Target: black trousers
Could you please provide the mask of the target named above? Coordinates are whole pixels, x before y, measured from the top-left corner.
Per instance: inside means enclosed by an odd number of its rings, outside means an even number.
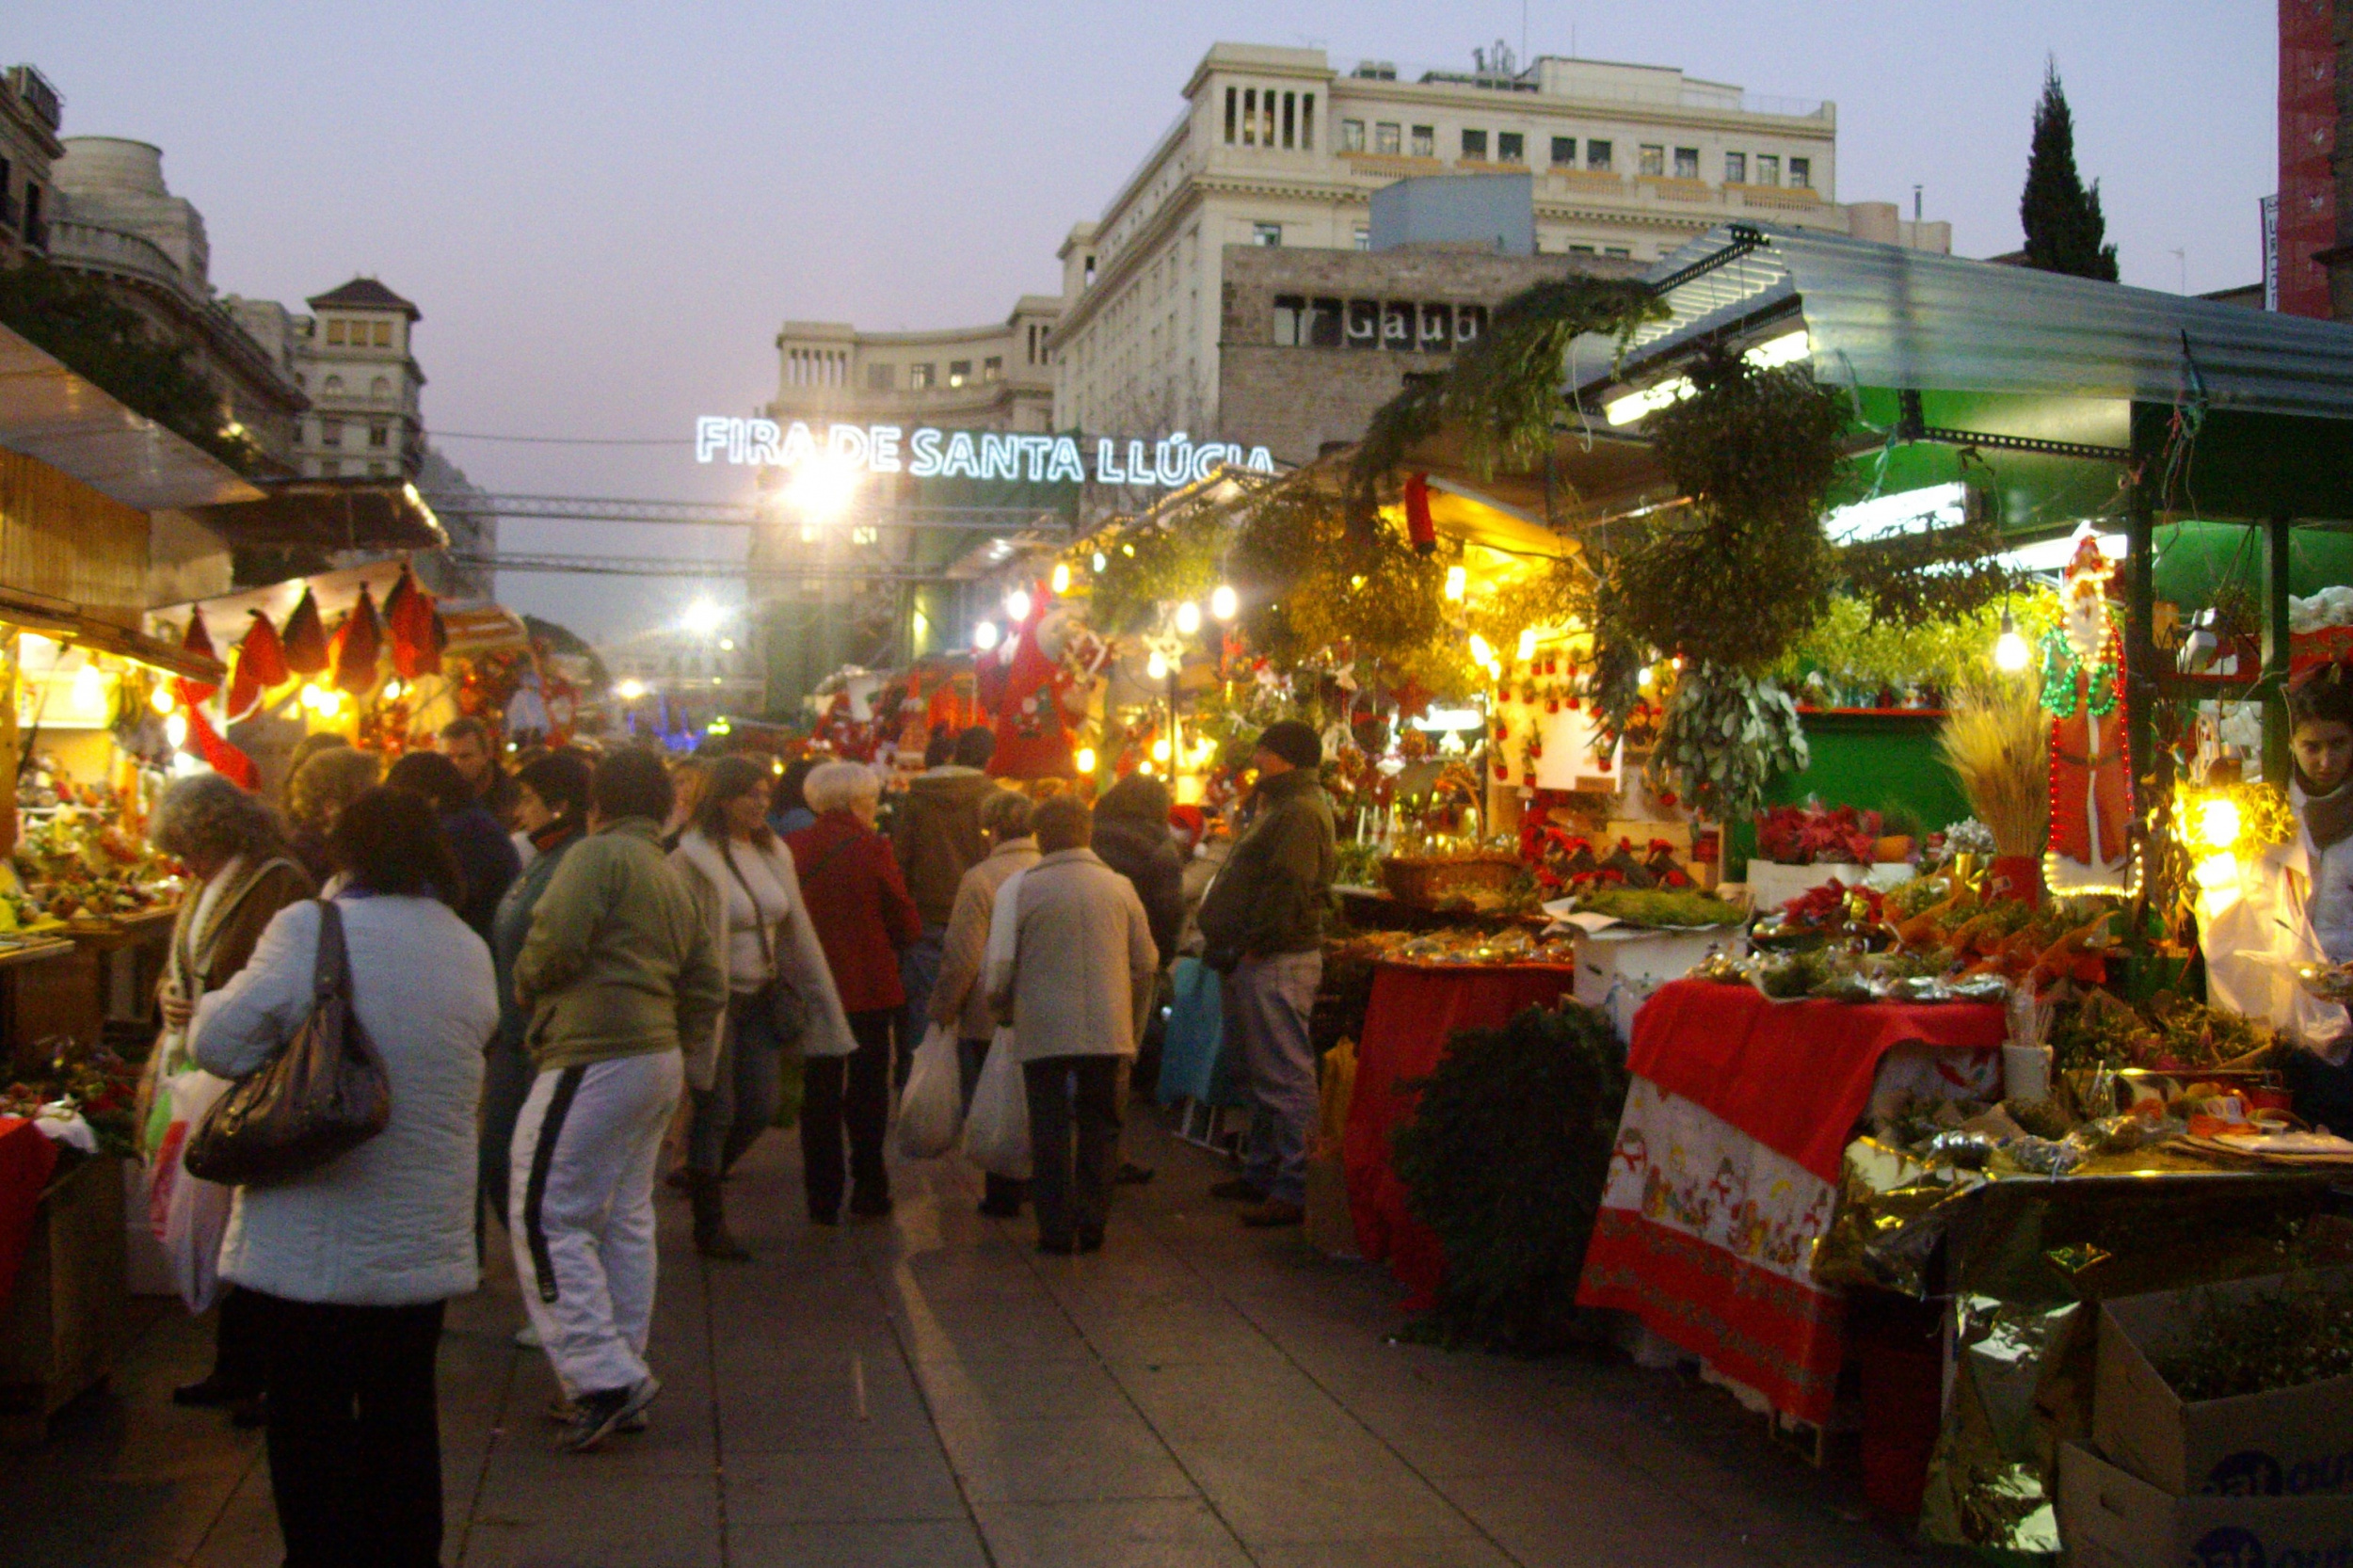
[[[263,1321],[264,1313],[256,1295],[232,1284],[218,1304],[216,1327],[216,1352],[214,1376],[249,1392],[260,1392],[265,1380],[266,1329]]]
[[[1032,1152],[1031,1192],[1041,1239],[1050,1243],[1101,1240],[1118,1163],[1124,1098],[1130,1060],[1125,1056],[1091,1054],[1042,1058],[1023,1064]]]
[[[853,1207],[886,1202],[889,1195],[884,1146],[890,1102],[892,1036],[898,1009],[850,1012],[847,1018],[857,1048],[848,1057],[807,1056],[800,1128],[808,1209],[813,1218],[831,1219],[840,1211],[844,1186],[843,1133],[847,1130],[849,1174],[855,1184]]]
[[[286,1549],[285,1568],[439,1568],[443,1529],[436,1371],[444,1304],[382,1307],[301,1303],[250,1291],[266,1336],[267,1449],[274,1497]]]

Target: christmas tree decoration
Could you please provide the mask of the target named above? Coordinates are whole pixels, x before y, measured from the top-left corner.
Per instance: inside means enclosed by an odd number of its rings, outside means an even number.
[[[285,624],[282,636],[285,664],[292,673],[307,678],[327,672],[330,664],[330,648],[314,596],[307,587]]]
[[[2043,867],[2045,883],[2054,893],[2131,892],[2137,879],[2128,834],[2133,816],[2129,756],[2120,704],[2124,674],[2120,634],[2111,616],[2105,593],[2116,570],[2087,525],[2078,530],[2075,554],[2063,571],[2061,623],[2045,638],[2041,704],[2050,716],[2049,834]]]

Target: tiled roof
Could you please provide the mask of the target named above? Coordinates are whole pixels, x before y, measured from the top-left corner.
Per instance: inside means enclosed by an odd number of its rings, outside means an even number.
[[[405,312],[411,321],[421,319],[421,312],[416,306],[372,278],[359,277],[331,291],[310,298],[307,302],[314,309],[333,308],[395,310]]]

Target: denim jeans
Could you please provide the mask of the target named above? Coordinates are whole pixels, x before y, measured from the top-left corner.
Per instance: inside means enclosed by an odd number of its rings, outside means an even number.
[[[1240,1042],[1253,1110],[1243,1166],[1245,1178],[1274,1200],[1304,1205],[1310,1137],[1320,1116],[1318,1068],[1309,1024],[1322,968],[1320,950],[1244,959],[1224,979],[1222,990],[1229,1043]]]
[[[931,1000],[943,962],[946,925],[926,925],[919,938],[900,952],[900,970],[905,1000],[899,1023],[898,1047],[891,1080],[896,1090],[904,1093],[911,1069],[913,1054],[927,1031]]]
[[[693,1092],[687,1151],[688,1168],[704,1175],[724,1174],[775,1119],[782,1072],[782,1052],[774,1029],[773,1017],[759,993],[731,994],[712,1089]]]

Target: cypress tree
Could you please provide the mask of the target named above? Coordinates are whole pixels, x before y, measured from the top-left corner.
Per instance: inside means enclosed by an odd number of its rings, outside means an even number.
[[[2112,281],[2118,279],[2116,247],[2104,243],[2105,230],[2097,181],[2087,190],[2080,177],[2075,161],[2072,115],[2054,62],[2050,60],[2034,120],[2031,152],[2020,212],[2025,238],[2025,264],[2035,268]]]

